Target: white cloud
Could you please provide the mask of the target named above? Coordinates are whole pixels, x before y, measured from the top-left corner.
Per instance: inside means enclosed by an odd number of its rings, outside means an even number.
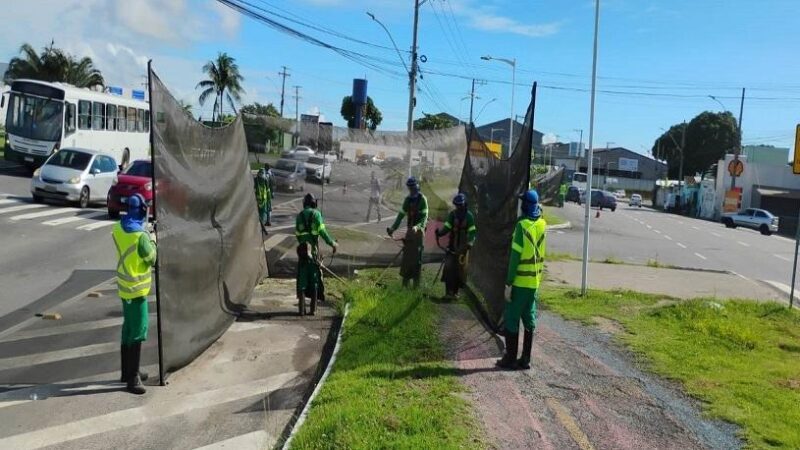
[[[559,32],[562,26],[561,22],[557,22],[537,24],[527,24],[510,17],[504,16],[496,13],[494,8],[485,4],[478,6],[474,4],[472,0],[449,0],[454,13],[466,18],[470,27],[484,31],[500,33],[510,33],[535,38],[553,35]]]
[[[225,34],[230,37],[235,36],[239,30],[241,21],[241,15],[236,11],[214,0],[210,0],[209,7],[218,15],[220,22],[220,27]]]

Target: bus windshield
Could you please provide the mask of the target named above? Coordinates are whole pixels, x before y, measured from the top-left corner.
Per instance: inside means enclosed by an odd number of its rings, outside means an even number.
[[[587,174],[583,173],[575,173],[573,176],[573,181],[581,183],[585,183],[587,180]]]
[[[28,139],[48,141],[57,141],[61,139],[63,102],[36,97],[28,96],[16,93],[12,93],[9,99],[9,104],[6,121],[6,129],[7,133]]]

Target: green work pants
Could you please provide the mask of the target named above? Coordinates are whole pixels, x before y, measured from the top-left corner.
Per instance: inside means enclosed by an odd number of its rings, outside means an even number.
[[[512,286],[511,299],[505,304],[504,317],[505,329],[513,334],[519,332],[519,324],[521,318],[523,325],[526,330],[533,331],[536,326],[536,305],[538,297],[538,290],[536,289]]]
[[[148,306],[146,297],[140,297],[130,300],[122,300],[123,314],[123,322],[121,336],[122,345],[127,346],[147,340],[148,326]]]

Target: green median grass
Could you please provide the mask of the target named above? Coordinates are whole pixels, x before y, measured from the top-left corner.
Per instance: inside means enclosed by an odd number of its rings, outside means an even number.
[[[702,400],[708,415],[740,425],[748,448],[800,449],[800,313],[780,304],[734,300],[725,301],[709,300],[679,301],[658,296],[622,291],[615,292],[591,291],[586,298],[581,298],[576,291],[563,289],[543,289],[541,299],[543,306],[567,318],[592,323],[597,316],[621,323],[625,331],[618,338],[646,361],[655,373],[681,382],[686,392]]]
[[[479,428],[468,403],[460,395],[462,389],[450,364],[445,361],[443,349],[437,333],[438,325],[437,306],[421,294],[402,289],[398,281],[387,281],[385,286],[378,285],[376,278],[378,271],[365,271],[359,279],[344,289],[344,299],[350,303],[350,312],[345,324],[340,350],[330,375],[311,406],[307,419],[292,443],[292,449],[322,449],[425,448],[446,449],[483,448],[478,435]]]

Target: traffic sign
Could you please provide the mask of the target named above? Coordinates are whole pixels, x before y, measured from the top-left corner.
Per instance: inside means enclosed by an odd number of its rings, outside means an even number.
[[[744,165],[742,161],[738,159],[734,159],[729,162],[728,168],[729,174],[733,177],[740,177],[744,170]]]
[[[796,127],[796,135],[794,152],[793,167],[793,174],[800,174],[800,123]]]

